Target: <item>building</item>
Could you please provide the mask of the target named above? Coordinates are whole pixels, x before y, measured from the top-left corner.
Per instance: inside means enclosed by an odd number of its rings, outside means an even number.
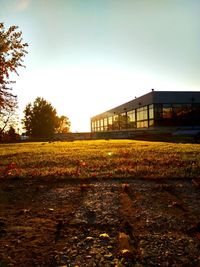
[[[142,96],[102,113],[91,118],[91,132],[108,132],[127,131],[150,130],[165,129],[200,128],[200,92],[191,91],[154,91],[152,88],[152,91]]]

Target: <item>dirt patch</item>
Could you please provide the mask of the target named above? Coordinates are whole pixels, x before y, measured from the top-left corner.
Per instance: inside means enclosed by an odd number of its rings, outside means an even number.
[[[0,186],[0,266],[139,266],[200,266],[200,189],[198,181],[186,180],[162,180],[156,181],[123,179],[91,180],[84,181],[78,180],[38,180],[13,179],[1,181]]]

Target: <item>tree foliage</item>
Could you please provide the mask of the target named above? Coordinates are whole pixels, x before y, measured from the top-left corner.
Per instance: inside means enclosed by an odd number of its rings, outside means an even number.
[[[70,124],[69,118],[63,115],[59,117],[57,117],[57,122],[56,133],[68,133],[70,131],[70,127],[71,123]]]
[[[56,111],[49,102],[48,103],[44,98],[37,97],[33,104],[29,103],[26,107],[24,111],[25,116],[24,119],[24,123],[27,134],[33,137],[51,137],[54,135],[57,121]]]
[[[24,118],[23,120],[26,131],[28,135],[33,137],[40,138],[52,138],[57,131],[58,133],[57,129],[64,130],[68,129],[69,130],[70,123],[68,118],[64,116],[59,117],[58,118],[56,109],[47,101],[43,98],[37,97],[33,104],[29,103],[27,105],[25,108],[24,113]]]
[[[16,130],[11,124],[10,126],[7,131],[6,129],[4,132],[0,132],[0,142],[15,142],[19,140],[19,135],[16,131]]]
[[[18,75],[17,69],[20,67],[24,67],[23,63],[23,59],[27,52],[25,48],[29,45],[27,43],[23,43],[22,32],[18,30],[18,26],[11,26],[6,30],[3,23],[0,23],[0,114],[6,110],[10,110],[17,106],[11,103],[16,102],[16,96],[12,93],[12,89],[11,84],[15,82],[10,80],[10,74],[15,73]]]
[[[0,123],[1,121],[0,128],[0,133],[4,132],[9,126],[17,124],[16,123],[17,119],[16,110],[18,106],[16,98],[13,98],[12,101],[9,102],[5,110],[4,108],[0,113]]]

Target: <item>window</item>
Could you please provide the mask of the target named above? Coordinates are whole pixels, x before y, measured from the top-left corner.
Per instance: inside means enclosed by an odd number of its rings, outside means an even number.
[[[154,104],[154,113],[155,119],[159,119],[163,118],[163,111],[162,104]]]
[[[92,121],[91,125],[92,131],[95,131],[95,121]]]
[[[148,121],[147,120],[145,121],[141,121],[137,122],[137,128],[147,128],[148,126]]]
[[[149,127],[155,126],[154,125],[154,120],[149,120]]]
[[[172,108],[171,104],[163,104],[163,118],[166,119],[171,119],[172,117]]]
[[[99,131],[100,131],[100,121],[98,119],[97,122],[96,121],[97,125],[97,126],[96,130]]]
[[[182,116],[183,106],[182,104],[173,104],[172,109],[172,116],[175,118],[181,117]]]
[[[135,116],[136,114],[135,110],[130,110],[132,111],[128,111],[127,114],[127,128],[136,128],[136,120]]]
[[[119,116],[119,125],[120,129],[126,129],[127,123],[127,118],[126,113],[121,113]]]
[[[182,114],[184,118],[185,118],[189,117],[192,111],[192,105],[190,104],[183,104],[182,107]]]
[[[192,105],[190,104],[171,104],[167,103],[169,104],[163,104],[155,105],[155,124],[158,126],[183,126],[192,125],[193,123],[194,117],[194,113],[192,116]]]
[[[138,108],[137,111],[137,128],[144,128],[148,127],[148,110],[147,106],[143,106],[145,107]]]
[[[145,107],[138,108],[137,111],[137,121],[147,120],[148,118],[147,106],[143,106]]]
[[[106,118],[105,117],[103,121],[104,125],[104,130],[107,131],[108,127],[108,119]]]
[[[110,130],[112,130],[113,126],[113,119],[111,115],[109,118],[108,116],[108,125],[107,129]]]
[[[153,119],[154,117],[154,111],[153,104],[151,105],[149,105],[149,119]]]
[[[111,125],[112,125],[112,117],[108,117],[108,124]]]
[[[103,119],[101,119],[100,122],[100,131],[103,131]]]
[[[114,115],[113,118],[113,130],[119,130],[119,120],[118,115]]]

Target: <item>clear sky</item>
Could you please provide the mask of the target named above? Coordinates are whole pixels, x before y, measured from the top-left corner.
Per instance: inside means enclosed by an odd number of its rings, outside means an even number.
[[[24,41],[29,43],[28,54],[25,59],[26,69],[21,69],[19,77],[15,77],[16,83],[14,90],[18,96],[21,114],[28,102],[33,102],[37,96],[43,97],[52,103],[59,115],[67,115],[71,121],[73,131],[90,131],[90,117],[114,107],[149,92],[153,88],[157,90],[189,90],[193,91],[200,90],[200,0],[0,0],[0,22],[4,22],[6,28],[12,25],[18,25],[23,34]]]

